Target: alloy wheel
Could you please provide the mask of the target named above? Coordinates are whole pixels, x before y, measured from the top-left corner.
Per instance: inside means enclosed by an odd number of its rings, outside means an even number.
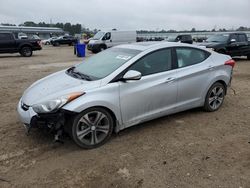
[[[208,100],[209,105],[211,109],[216,110],[222,105],[224,98],[224,88],[219,86],[215,86],[217,87],[214,87],[210,93]]]
[[[110,120],[106,114],[100,111],[90,111],[82,116],[79,120],[76,127],[76,135],[78,140],[83,144],[88,146],[92,146],[100,144],[103,141],[107,138],[110,132],[111,126],[112,128]]]

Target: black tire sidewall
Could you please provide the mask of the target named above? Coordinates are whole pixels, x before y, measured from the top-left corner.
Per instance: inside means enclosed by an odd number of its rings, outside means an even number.
[[[205,99],[204,109],[209,112],[213,112],[219,110],[220,108],[223,104],[226,92],[226,88],[225,87],[222,83],[217,82],[213,84],[208,91]],[[209,97],[212,91],[215,87],[219,87],[218,86],[223,88],[223,100],[220,106],[218,106],[220,107],[216,109],[212,109],[209,104]]]
[[[28,57],[32,56],[33,53],[31,47],[25,47],[21,48],[20,54],[24,57]],[[24,52],[25,49],[30,51],[30,54],[28,55],[27,56]]]
[[[71,132],[70,134],[74,142],[80,147],[86,149],[91,149],[96,148],[104,144],[108,141],[111,136],[113,132],[114,124],[114,120],[110,113],[105,109],[104,108],[96,107],[92,107],[94,108],[90,108],[86,110],[85,110],[76,116],[73,120],[72,129],[71,127]],[[78,140],[76,133],[77,127],[78,122],[82,116],[92,111],[99,111],[106,115],[107,116],[109,121],[110,121],[110,129],[108,134],[105,139],[101,142],[95,145],[87,145]]]

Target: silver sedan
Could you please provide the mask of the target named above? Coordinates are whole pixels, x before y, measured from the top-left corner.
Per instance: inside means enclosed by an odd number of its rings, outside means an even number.
[[[224,55],[191,45],[185,44],[165,42],[158,43],[138,43],[118,46],[107,50],[84,60],[84,62],[68,69],[55,73],[40,80],[31,85],[24,93],[20,100],[17,109],[21,119],[27,130],[35,127],[46,128],[54,132],[57,138],[64,132],[68,133],[73,139],[76,144],[83,148],[95,148],[105,143],[110,137],[113,131],[117,132],[134,125],[160,117],[193,108],[199,107],[203,107],[206,111],[211,112],[218,110],[223,103],[229,85],[231,81],[233,68],[236,63],[228,56]]]

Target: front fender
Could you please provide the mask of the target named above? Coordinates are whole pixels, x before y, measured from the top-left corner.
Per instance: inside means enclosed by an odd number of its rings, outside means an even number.
[[[113,112],[120,126],[121,125],[122,125],[122,120],[120,108],[119,91],[119,87],[118,83],[111,83],[103,87],[95,89],[91,91],[87,91],[86,94],[78,98],[64,106],[63,105],[63,109],[74,112],[79,113],[89,108],[94,107],[103,107],[108,109]],[[121,130],[122,128],[121,126],[117,129]]]

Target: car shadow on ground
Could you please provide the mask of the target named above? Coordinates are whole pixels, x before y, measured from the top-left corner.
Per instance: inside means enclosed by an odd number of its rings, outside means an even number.
[[[24,57],[20,55],[16,54],[14,55],[0,55],[0,59],[9,58],[21,58],[28,59],[26,58],[38,57],[43,56],[45,55],[35,54],[34,54],[30,57]]]

